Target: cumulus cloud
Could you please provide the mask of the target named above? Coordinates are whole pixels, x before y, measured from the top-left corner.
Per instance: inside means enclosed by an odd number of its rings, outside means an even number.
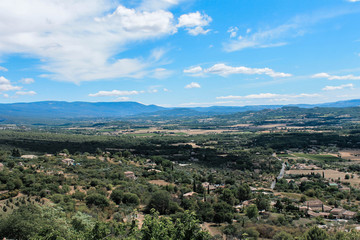
[[[142,93],[142,91],[138,91],[132,90],[134,91],[127,91],[114,90],[110,91],[100,91],[96,93],[92,94],[89,94],[90,97],[100,97],[117,96],[123,96],[132,95],[136,95],[140,93]]]
[[[177,27],[185,27],[189,34],[195,36],[201,34],[206,34],[210,31],[209,29],[205,30],[204,27],[209,25],[212,20],[213,19],[209,16],[205,14],[201,14],[201,13],[197,11],[197,12],[186,14],[181,15],[178,19],[178,22]]]
[[[30,96],[38,94],[34,91],[19,91],[15,93],[17,94],[15,95],[25,96],[26,95]]]
[[[8,71],[8,69],[4,67],[0,66],[0,71],[6,71],[4,72]]]
[[[201,88],[200,84],[195,82],[191,82],[191,83],[185,86],[186,89],[197,88]]]
[[[23,87],[18,86],[14,86],[9,80],[2,76],[0,78],[0,92],[10,91],[14,91],[19,90]]]
[[[351,88],[351,89],[355,86],[351,83],[349,84],[345,84],[338,86],[327,86],[322,89],[322,90],[326,91],[339,90],[346,88]]]
[[[120,78],[140,78],[151,74],[162,63],[154,63],[164,54],[160,51],[148,58],[141,56],[130,58],[124,57],[122,53],[126,50],[129,43],[151,39],[156,39],[160,37],[175,34],[180,27],[186,28],[192,35],[203,34],[207,31],[202,28],[208,25],[211,19],[207,14],[193,13],[185,14],[179,17],[179,23],[170,11],[166,10],[169,6],[177,4],[177,0],[142,1],[142,6],[135,8],[128,8],[122,5],[116,5],[117,1],[107,0],[89,0],[85,1],[71,0],[44,0],[17,0],[15,5],[13,0],[1,0],[0,5],[0,24],[0,30],[1,34],[0,43],[0,54],[22,54],[43,60],[41,68],[46,72],[40,76],[58,80],[78,83],[85,81]]]
[[[226,76],[236,74],[241,74],[256,75],[254,74],[263,75],[267,75],[274,78],[284,77],[288,77],[292,76],[292,75],[288,73],[276,72],[273,70],[269,68],[250,68],[242,66],[236,67],[229,66],[225,64],[221,63],[213,65],[209,68],[203,69],[199,66],[186,69],[183,72],[191,75],[198,76],[204,73],[214,74],[222,76]]]
[[[216,99],[232,99],[236,100],[245,99],[282,99],[301,98],[305,98],[318,97],[321,95],[317,94],[308,94],[304,93],[300,94],[281,94],[265,93],[261,93],[259,94],[252,94],[244,96],[232,96],[234,95],[216,97]]]
[[[24,78],[20,80],[21,83],[26,84],[31,84],[35,82],[36,81],[32,78]]]
[[[312,75],[312,78],[327,78],[329,80],[360,80],[360,76],[355,76],[351,74],[349,75],[339,76],[335,75],[331,75],[327,73],[319,73]]]

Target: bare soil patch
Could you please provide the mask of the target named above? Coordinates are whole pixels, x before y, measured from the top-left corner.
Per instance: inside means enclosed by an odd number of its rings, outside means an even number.
[[[154,184],[160,186],[165,186],[170,185],[172,184],[163,180],[150,180],[149,183]]]
[[[339,152],[339,153],[341,157],[341,158],[349,160],[360,161],[360,150],[345,149],[340,151]]]

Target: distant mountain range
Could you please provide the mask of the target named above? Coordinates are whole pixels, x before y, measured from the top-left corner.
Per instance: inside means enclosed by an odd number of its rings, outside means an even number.
[[[7,122],[7,120],[23,118],[24,119],[65,119],[88,118],[118,118],[134,116],[165,117],[201,116],[207,116],[249,111],[259,111],[265,109],[274,109],[286,106],[291,106],[304,108],[325,107],[334,107],[338,108],[345,107],[356,107],[360,106],[360,99],[353,99],[355,100],[342,101],[330,103],[316,104],[279,105],[264,105],[244,106],[240,107],[234,106],[220,106],[204,107],[182,108],[166,108],[154,105],[146,105],[135,102],[72,102],[50,101],[23,103],[0,104],[0,120]]]

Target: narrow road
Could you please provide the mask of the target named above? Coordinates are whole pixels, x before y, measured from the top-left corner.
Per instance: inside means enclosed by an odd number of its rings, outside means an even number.
[[[282,167],[278,176],[276,179],[279,180],[283,178],[284,176],[286,165],[284,161],[282,164]],[[274,189],[276,184],[276,180],[274,180],[271,185],[271,189],[273,190]],[[279,158],[278,159],[279,161],[283,161]]]

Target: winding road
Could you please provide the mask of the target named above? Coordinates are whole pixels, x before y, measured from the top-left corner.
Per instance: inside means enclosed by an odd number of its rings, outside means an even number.
[[[277,180],[279,180],[283,178],[284,176],[286,165],[284,161],[282,164],[282,167],[279,174],[275,180],[271,183],[271,189],[273,190],[275,187]],[[283,161],[279,158],[278,159],[279,161]]]

